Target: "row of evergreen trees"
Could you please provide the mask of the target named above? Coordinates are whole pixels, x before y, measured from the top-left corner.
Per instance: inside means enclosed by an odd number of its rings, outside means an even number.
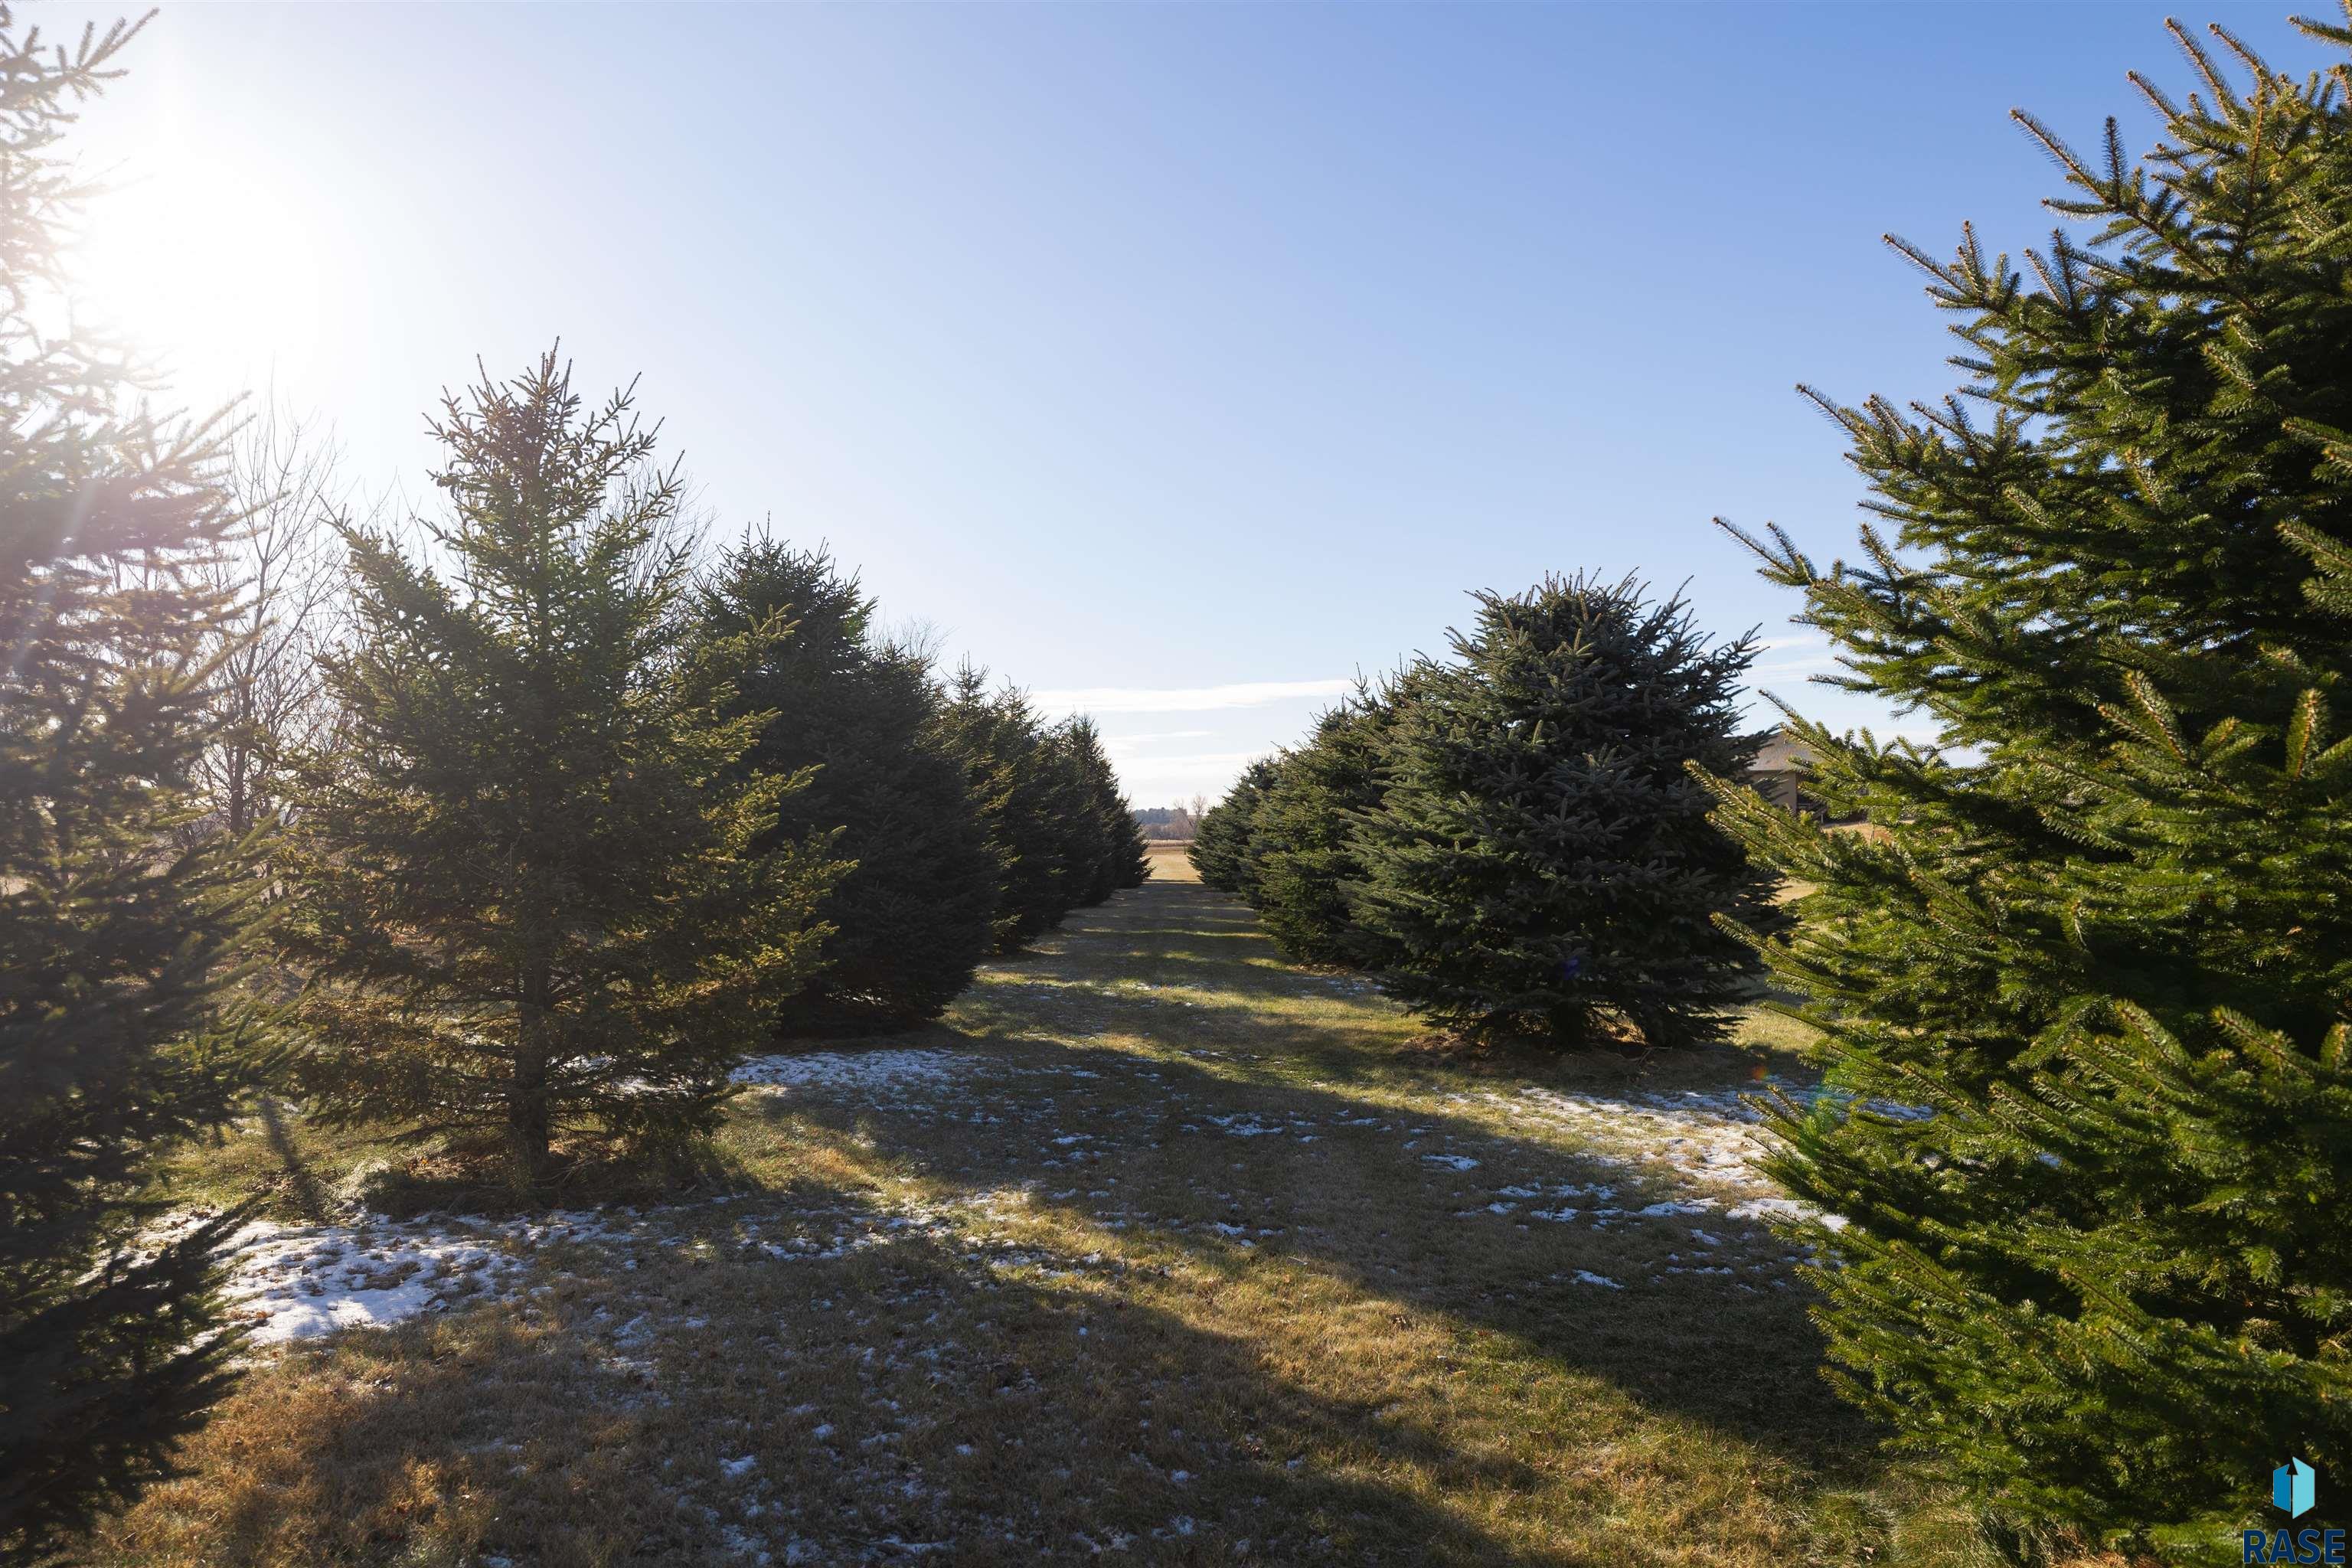
[[[1474,627],[1453,635],[1451,658],[1422,658],[1324,714],[1305,744],[1253,766],[1202,822],[1191,853],[1203,881],[1251,902],[1285,952],[1303,961],[1371,969],[1391,994],[1444,1027],[1472,1038],[1529,1037],[1574,1047],[1613,1040],[1681,1046],[1719,1039],[1753,962],[1718,919],[1750,928],[1766,919],[1770,882],[1707,817],[1712,800],[1691,769],[1737,775],[1761,741],[1740,727],[1738,685],[1755,653],[1752,638],[1711,643],[1678,596],[1656,603],[1638,582],[1551,578],[1516,597],[1480,593]]]
[[[2215,27],[2243,81],[2176,26],[2200,89],[2178,101],[2135,77],[2165,129],[2155,152],[2133,163],[2112,121],[2096,159],[2020,113],[2070,186],[2052,208],[2095,226],[2013,266],[1967,234],[1948,261],[1895,241],[1954,321],[1965,384],[1939,406],[1814,400],[1843,426],[1892,537],[1866,529],[1862,564],[1818,566],[1780,532],[1747,541],[1842,652],[1847,685],[1935,721],[1934,749],[1790,721],[1816,760],[1807,791],[1854,833],[1775,806],[1739,780],[1739,745],[1689,748],[1722,827],[1759,867],[1809,888],[1783,931],[1754,925],[1727,897],[1717,915],[1798,997],[1835,1094],[1778,1104],[1776,1175],[1840,1220],[1809,1227],[1835,1381],[1910,1450],[1979,1500],[2013,1552],[2089,1544],[2186,1561],[2241,1561],[2249,1525],[2271,1525],[2269,1472],[2291,1458],[2352,1474],[2352,744],[2340,721],[2352,657],[2352,66],[2294,79]],[[1408,1002],[1547,1025],[1593,975],[1592,910],[1637,910],[1559,852],[1680,800],[1573,731],[1585,709],[1542,700],[1549,685],[1493,659],[1517,635],[1496,602],[1448,669],[1420,665],[1326,718],[1309,745],[1251,770],[1198,837],[1202,877],[1253,901],[1293,953],[1381,968]],[[1626,858],[1640,900],[1688,876],[1680,858]],[[2352,26],[2298,21],[2307,36],[2352,51]],[[1492,693],[1454,708],[1491,665]]]
[[[732,666],[731,711],[767,716],[740,768],[782,777],[814,771],[785,798],[762,843],[773,847],[832,833],[831,854],[850,863],[822,909],[831,925],[820,971],[782,1012],[787,1033],[838,1034],[934,1018],[966,985],[983,955],[1015,952],[1077,908],[1093,907],[1149,877],[1145,846],[1093,721],[1083,715],[1048,725],[1016,688],[991,688],[985,671],[966,665],[940,681],[926,651],[879,632],[874,601],[820,549],[805,550],[758,537],[726,553],[696,591],[692,611],[698,644],[717,647],[776,621],[789,629]]]
[[[224,672],[273,608],[223,570],[248,521],[224,488],[226,421],[187,428],[146,416],[130,362],[71,327],[57,258],[84,191],[56,145],[78,102],[103,87],[138,27],[119,26],[54,51],[0,19],[0,1556],[33,1556],[155,1476],[222,1390],[236,1343],[217,1311],[215,1258],[234,1215],[160,1239],[136,1195],[151,1159],[174,1138],[228,1119],[257,1087],[299,1095],[310,1112],[495,1158],[532,1188],[601,1147],[668,1152],[716,1124],[737,1062],[782,1035],[837,1032],[935,1018],[983,960],[1145,879],[1144,847],[1091,723],[1051,723],[971,668],[938,680],[925,654],[880,635],[870,598],[824,554],[758,538],[705,565],[679,520],[684,488],[622,395],[584,405],[553,353],[523,375],[447,399],[436,423],[446,511],[408,538],[341,520],[349,628],[320,658],[325,700],[299,744],[261,733],[224,694]],[[252,823],[205,800],[203,763],[226,744],[260,751],[289,809]]]
[[[447,574],[385,532],[348,524],[353,630],[325,661],[332,739],[296,758],[292,814],[279,838],[285,962],[309,983],[297,1006],[299,1084],[325,1121],[505,1142],[516,1176],[537,1185],[562,1146],[666,1147],[713,1128],[736,1063],[775,1035],[834,1034],[918,1023],[939,1016],[988,952],[1012,951],[1078,908],[1144,879],[1143,845],[1089,721],[1044,725],[1021,696],[967,668],[942,689],[923,654],[878,636],[872,600],[824,552],[754,538],[701,572],[677,520],[683,488],[621,395],[590,409],[551,352],[530,374],[448,399],[437,425],[448,513],[432,527]]]

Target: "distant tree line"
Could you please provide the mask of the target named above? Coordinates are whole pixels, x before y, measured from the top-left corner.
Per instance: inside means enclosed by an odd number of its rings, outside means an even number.
[[[1751,638],[1710,644],[1678,598],[1656,604],[1638,582],[1554,577],[1517,596],[1481,593],[1474,627],[1454,636],[1451,658],[1421,658],[1326,713],[1302,745],[1253,765],[1201,824],[1190,855],[1204,882],[1252,903],[1281,948],[1299,960],[1371,970],[1388,992],[1436,1024],[1471,1038],[1520,1037],[1580,1047],[1611,1041],[1675,1047],[1720,1039],[1754,961],[1718,921],[1765,922],[1770,882],[1708,817],[1711,800],[1691,768],[1737,775],[1762,742],[1739,725],[1738,681],[1754,657]]]
[[[879,630],[873,601],[826,552],[758,536],[710,560],[682,517],[683,483],[624,394],[587,405],[552,351],[522,374],[448,397],[435,422],[440,510],[397,528],[349,516],[326,448],[282,421],[169,423],[146,413],[134,364],[72,325],[58,256],[85,190],[57,143],[139,28],[123,24],[55,50],[0,16],[0,1557],[40,1557],[104,1505],[168,1472],[171,1451],[223,1391],[237,1345],[216,1297],[218,1254],[236,1213],[157,1236],[138,1194],[154,1157],[179,1137],[228,1121],[261,1088],[330,1122],[359,1123],[498,1167],[533,1192],[600,1151],[667,1159],[717,1124],[739,1061],[781,1038],[902,1026],[938,1017],[988,954],[1008,952],[1149,875],[1142,841],[1092,722],[1045,722],[1020,694]]]
[[[1200,820],[1206,813],[1206,800],[1196,797],[1194,803],[1170,807],[1137,808],[1134,816],[1145,838],[1156,842],[1187,842],[1196,836]]]

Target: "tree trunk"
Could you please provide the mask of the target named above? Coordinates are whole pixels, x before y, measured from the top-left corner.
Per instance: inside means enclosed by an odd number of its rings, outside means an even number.
[[[516,1179],[528,1188],[540,1188],[548,1173],[552,1117],[551,1099],[548,1079],[551,1016],[548,1004],[552,986],[543,968],[524,977],[518,1012],[517,1048],[508,1105],[508,1136]]]

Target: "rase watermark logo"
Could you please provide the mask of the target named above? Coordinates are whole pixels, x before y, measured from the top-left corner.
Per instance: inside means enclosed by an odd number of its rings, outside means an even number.
[[[2249,1529],[2242,1531],[2243,1563],[2344,1564],[2347,1561],[2345,1532],[2342,1529],[2306,1528],[2296,1530],[2282,1527],[2274,1530]],[[2272,1504],[2294,1521],[2309,1512],[2315,1503],[2315,1471],[2301,1458],[2291,1458],[2273,1471]]]

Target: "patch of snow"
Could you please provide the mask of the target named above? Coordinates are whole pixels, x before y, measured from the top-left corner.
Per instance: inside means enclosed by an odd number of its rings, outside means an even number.
[[[1572,1277],[1577,1282],[1613,1289],[1622,1289],[1623,1286],[1612,1279],[1583,1269],[1576,1269]]]
[[[971,1072],[977,1063],[974,1058],[958,1053],[924,1049],[888,1049],[863,1052],[822,1052],[772,1055],[746,1060],[731,1074],[735,1082],[757,1088],[783,1089],[804,1088],[835,1090],[872,1091],[911,1085],[937,1085]]]
[[[1251,1137],[1279,1133],[1285,1130],[1280,1126],[1265,1124],[1254,1115],[1236,1113],[1226,1116],[1210,1116],[1205,1120],[1231,1135],[1238,1137]]]
[[[252,1343],[278,1344],[352,1328],[392,1326],[450,1298],[509,1289],[523,1261],[472,1231],[392,1222],[292,1226],[260,1220],[239,1228],[227,1244],[228,1281],[225,1292],[234,1317],[247,1325]]]
[[[1421,1157],[1424,1162],[1457,1171],[1465,1172],[1477,1168],[1479,1161],[1459,1154],[1425,1154]]]
[[[772,1562],[772,1553],[761,1547],[757,1539],[737,1526],[730,1524],[723,1529],[722,1537],[729,1551],[737,1556],[746,1559],[756,1564],[766,1564]]]

